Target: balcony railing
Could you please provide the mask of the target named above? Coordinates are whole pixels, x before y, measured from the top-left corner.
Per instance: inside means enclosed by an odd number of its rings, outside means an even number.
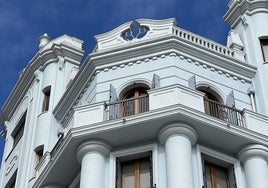
[[[109,119],[117,119],[123,117],[129,116],[149,111],[149,96],[147,95],[143,96],[141,96],[133,98],[122,100],[107,104],[107,108],[109,112]]]
[[[204,99],[205,109],[205,113],[212,116],[225,121],[231,124],[232,124],[243,127],[243,112],[235,108],[230,107],[226,105],[224,105],[209,99]]]

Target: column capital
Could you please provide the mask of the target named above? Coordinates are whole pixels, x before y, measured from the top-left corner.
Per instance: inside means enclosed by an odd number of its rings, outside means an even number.
[[[251,144],[253,145],[249,145],[241,149],[241,150],[238,154],[238,156],[241,162],[243,163],[247,161],[248,159],[253,158],[263,158],[266,162],[268,158],[268,148],[265,146],[257,144]]]
[[[105,156],[106,156],[110,153],[111,149],[111,147],[107,144],[105,142],[99,141],[89,141],[80,145],[77,150],[77,158],[79,162],[81,162],[84,155],[88,153],[100,153]]]
[[[198,139],[197,133],[192,127],[186,124],[182,123],[171,123],[160,130],[158,137],[158,139],[161,144],[165,144],[165,143],[170,136],[178,135],[186,137],[191,141],[192,147],[197,141],[197,137]]]

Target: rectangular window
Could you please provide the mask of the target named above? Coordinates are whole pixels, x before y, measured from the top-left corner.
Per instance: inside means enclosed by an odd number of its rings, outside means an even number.
[[[209,157],[203,156],[203,169],[204,183],[204,187],[207,188],[236,188],[236,183],[233,164],[230,164],[220,160]]]
[[[206,182],[207,188],[227,188],[231,187],[229,185],[228,173],[228,169],[217,165],[212,163],[206,162],[205,163],[205,170]]]
[[[49,105],[50,97],[51,87],[50,86],[46,88],[43,90],[44,97],[43,101],[42,112],[45,112],[49,110]]]
[[[153,184],[152,177],[152,170],[151,155],[148,156],[145,156],[141,158],[136,158],[134,159],[133,160],[131,156],[128,158],[132,160],[127,160],[124,158],[120,159],[122,158],[117,159],[117,163],[116,166],[117,170],[116,175],[116,188],[148,188],[153,187],[152,182]]]
[[[26,120],[26,116],[27,112],[25,112],[19,121],[19,122],[15,128],[11,135],[12,135],[13,139],[13,146],[14,148],[19,141],[23,135],[25,124]]]
[[[262,47],[262,51],[264,62],[267,62],[268,64],[268,39],[260,39],[261,47]]]

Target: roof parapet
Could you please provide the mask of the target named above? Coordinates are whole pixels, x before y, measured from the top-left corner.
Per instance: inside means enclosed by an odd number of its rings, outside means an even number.
[[[172,29],[174,28],[172,27],[176,25],[176,20],[175,18],[172,18],[168,19],[161,20],[139,19],[135,21],[137,22],[128,22],[110,31],[103,34],[97,35],[96,34],[95,38],[97,42],[97,46],[96,51],[104,50],[122,46],[131,43],[135,43],[146,40],[155,38],[161,36],[172,34]],[[139,27],[137,32],[135,35],[134,30],[134,26],[135,26]],[[147,33],[140,37],[139,37],[141,33],[142,32]],[[125,37],[129,37],[130,35],[130,39]]]

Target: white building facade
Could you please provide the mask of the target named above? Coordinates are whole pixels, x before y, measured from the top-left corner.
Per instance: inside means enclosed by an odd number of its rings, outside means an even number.
[[[0,119],[4,129],[6,141],[0,176],[0,187],[11,188],[144,188],[253,188],[268,187],[268,100],[268,87],[266,86],[268,66],[268,0],[231,0],[224,19],[231,27],[228,37],[227,47],[178,27],[175,19],[157,20],[140,19],[133,22],[128,22],[106,33],[95,36],[97,43],[93,52],[88,55],[80,68],[80,63],[84,53],[81,40],[65,35],[52,40],[45,34],[39,38],[39,51],[28,64],[3,107]]]

